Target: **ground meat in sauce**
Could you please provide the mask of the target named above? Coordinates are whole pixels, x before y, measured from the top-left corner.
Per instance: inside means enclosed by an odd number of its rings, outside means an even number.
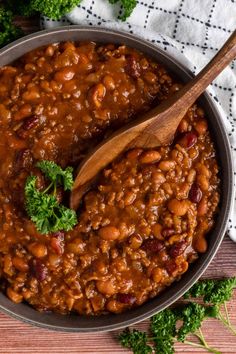
[[[188,112],[180,124],[173,145],[148,150],[136,149],[126,152],[103,171],[96,186],[86,194],[78,214],[78,225],[70,232],[59,232],[48,235],[40,235],[25,213],[23,191],[26,178],[31,173],[37,175],[39,185],[46,183],[34,165],[39,160],[52,160],[64,167],[69,165],[76,166],[89,149],[115,129],[134,118],[136,114],[147,110],[153,105],[167,98],[181,87],[162,66],[133,49],[122,46],[67,42],[37,49],[27,54],[11,65],[0,69],[0,204],[0,267],[1,289],[15,303],[26,301],[40,311],[53,311],[64,314],[71,311],[88,315],[109,312],[118,313],[138,305],[155,296],[186,272],[190,263],[207,250],[207,232],[212,228],[219,201],[219,178],[214,146],[211,139],[203,110],[195,104]]]

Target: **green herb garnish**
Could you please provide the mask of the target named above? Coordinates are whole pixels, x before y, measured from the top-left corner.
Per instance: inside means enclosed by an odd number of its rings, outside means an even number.
[[[68,13],[83,0],[9,0],[0,6],[0,47],[5,45],[24,35],[23,31],[13,24],[13,15],[22,16],[30,16],[38,14],[41,14],[55,20],[59,19]],[[123,10],[122,14],[119,18],[124,21],[130,16],[137,4],[137,0],[107,0],[112,4],[120,3]]]
[[[208,318],[214,318],[219,320],[236,336],[236,331],[233,327],[230,321],[226,303],[233,296],[233,290],[236,286],[236,278],[229,278],[221,280],[205,280],[197,283],[185,294],[184,298],[203,298],[203,303],[195,302],[188,302],[172,309],[168,308],[155,315],[151,318],[150,331],[150,336],[145,332],[139,331],[134,328],[131,332],[128,328],[120,334],[119,339],[121,345],[132,350],[136,354],[148,353],[165,354],[172,354],[175,352],[174,347],[175,342],[182,342],[191,346],[201,348],[211,353],[222,354],[218,350],[209,346],[205,339],[201,329],[202,322]],[[189,335],[193,335],[198,341],[194,342],[187,339]]]
[[[67,13],[69,13],[75,6],[79,4],[81,0],[30,0],[30,5],[32,9],[39,12],[48,17],[52,19],[58,20],[59,19]]]
[[[6,9],[2,6],[0,6],[0,47],[7,44],[23,35],[23,34],[22,30],[13,24],[13,15],[11,11]]]
[[[38,190],[36,186],[37,178],[36,176],[28,176],[25,187],[25,201],[26,210],[31,219],[35,224],[38,231],[43,234],[46,234],[63,230],[68,231],[72,229],[77,223],[77,217],[75,211],[66,207],[58,202],[56,198],[57,188],[58,185],[62,185],[65,190],[71,190],[73,183],[73,177],[72,173],[73,169],[70,167],[64,170],[53,162],[51,161],[39,161],[36,165],[45,175],[45,176],[51,183],[42,191]]]
[[[174,339],[175,335],[176,337],[176,322],[178,318],[176,314],[173,310],[169,309],[167,309],[155,315],[151,318],[151,324],[150,328],[153,335],[153,340],[155,344],[155,350],[158,350],[159,353],[171,354],[173,353]]]
[[[6,7],[10,9],[13,13],[17,15],[30,16],[37,13],[40,13],[52,19],[58,20],[67,13],[71,11],[76,5],[80,3],[81,0],[8,0]]]
[[[35,9],[34,11],[31,5],[31,0],[7,0],[7,3],[3,5],[5,6],[15,15],[24,16],[29,17],[27,16],[31,16],[35,14]]]
[[[65,191],[66,190],[70,190],[72,189],[73,181],[73,169],[72,167],[68,167],[64,170],[59,166],[55,163],[51,161],[44,160],[39,162],[36,165],[52,183],[53,184],[59,184],[63,186]]]
[[[209,309],[214,307],[218,313],[214,316],[218,319],[236,336],[236,330],[232,325],[230,320],[227,306],[227,302],[232,298],[234,288],[236,287],[236,277],[231,277],[233,278],[228,278],[220,280],[204,280],[197,283],[183,296],[187,299],[191,297],[192,298],[203,297],[203,303],[215,305],[213,306],[208,306]],[[223,308],[225,313],[221,310]]]
[[[133,353],[136,354],[145,354],[152,353],[152,347],[147,344],[148,336],[147,338],[147,333],[139,331],[135,329],[131,331],[128,327],[127,329],[122,332],[119,337],[119,340],[122,346],[129,349],[132,349]]]
[[[123,13],[120,17],[121,20],[124,21],[131,15],[133,11],[137,4],[137,1],[135,0],[109,0],[110,3],[113,4],[120,2],[121,5],[123,9]]]

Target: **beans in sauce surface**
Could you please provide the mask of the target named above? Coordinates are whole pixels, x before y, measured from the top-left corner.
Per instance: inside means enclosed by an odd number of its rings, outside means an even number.
[[[78,217],[78,225],[71,231],[45,235],[39,234],[25,213],[23,189],[28,174],[37,174],[39,187],[45,185],[45,179],[35,167],[37,160],[52,160],[64,167],[69,165],[76,166],[89,149],[115,129],[134,118],[136,114],[148,110],[153,105],[166,99],[182,86],[162,66],[133,49],[122,46],[67,42],[39,48],[27,54],[11,65],[0,69],[0,204],[0,269],[1,289],[15,303],[26,301],[40,311],[53,311],[64,314],[71,311],[88,315],[109,312],[118,313],[138,305],[155,296],[186,272],[190,263],[207,250],[207,233],[212,228],[219,201],[219,181],[214,145],[209,134],[207,123],[203,110],[195,104],[180,123],[174,142],[170,145],[151,150],[134,149],[123,154],[102,172],[96,185],[84,198]],[[66,198],[61,192],[60,199]]]

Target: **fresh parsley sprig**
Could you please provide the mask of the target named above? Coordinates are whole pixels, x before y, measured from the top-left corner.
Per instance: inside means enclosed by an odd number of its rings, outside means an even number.
[[[121,345],[132,350],[136,354],[150,353],[163,354],[172,354],[175,352],[174,347],[175,342],[181,342],[192,346],[201,348],[211,353],[222,354],[218,350],[209,346],[204,337],[201,327],[204,320],[208,318],[214,318],[219,320],[236,336],[236,331],[233,327],[230,321],[226,303],[232,297],[234,288],[236,287],[236,278],[228,278],[220,280],[205,280],[197,283],[185,294],[184,298],[199,298],[203,298],[203,304],[196,302],[189,302],[177,307],[165,309],[151,318],[150,329],[150,336],[145,332],[139,331],[135,329],[131,330],[127,329],[120,334],[119,339]],[[194,335],[198,340],[198,342],[188,341],[188,335]],[[224,308],[225,313],[222,312],[222,308]]]
[[[45,176],[50,182],[48,186],[42,191],[38,190],[36,186],[37,178],[36,176],[29,176],[26,181],[25,188],[25,204],[26,210],[31,219],[35,224],[38,231],[42,234],[46,234],[63,230],[68,231],[72,229],[77,223],[77,217],[75,211],[66,207],[58,202],[56,198],[57,188],[58,185],[62,185],[65,190],[71,190],[73,183],[73,176],[72,174],[73,170],[70,166],[64,170],[52,161],[39,161],[36,165],[43,172]]]
[[[131,331],[128,327],[120,334],[119,339],[120,342],[123,347],[127,348],[132,350],[134,354],[145,354],[152,353],[152,347],[147,344],[148,338],[147,333],[140,331],[139,331],[135,329]]]
[[[64,171],[62,168],[52,161],[44,160],[37,162],[36,167],[37,167],[44,173],[45,177],[49,179],[52,183],[53,184],[59,184],[63,186],[65,191],[67,190],[71,190],[72,189],[73,181],[73,168],[71,167],[67,167]]]
[[[30,16],[34,15],[41,14],[50,18],[51,19],[57,20],[75,8],[83,0],[9,0],[0,4],[0,48],[5,45],[18,38],[24,35],[24,33],[21,29],[14,25],[13,16],[17,15],[22,16]],[[112,4],[120,3],[122,15],[118,18],[125,22],[132,13],[137,4],[137,0],[107,0]]]
[[[217,308],[217,313],[215,317],[219,320],[236,336],[236,330],[232,325],[230,320],[227,306],[227,302],[232,298],[233,291],[236,286],[236,277],[233,277],[220,280],[204,280],[197,283],[183,296],[187,299],[190,298],[204,297],[203,298],[204,303],[215,305],[208,308],[212,307]]]

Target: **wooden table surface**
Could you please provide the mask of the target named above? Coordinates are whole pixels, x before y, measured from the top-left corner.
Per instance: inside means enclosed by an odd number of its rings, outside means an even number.
[[[82,334],[55,332],[33,327],[11,318],[4,314],[0,313],[0,354],[57,354],[88,353],[92,354],[117,353],[129,352],[121,348],[116,339],[117,332],[113,332],[94,334]],[[203,276],[207,278],[219,278],[223,277],[236,276],[236,245],[226,236],[216,256]],[[236,337],[232,335],[223,325],[216,320],[212,319],[205,322],[203,326],[203,331],[207,340],[211,346],[218,348],[223,354],[236,354]],[[33,32],[39,29],[37,17],[29,20],[19,18],[17,21],[27,33]],[[189,354],[200,353],[206,353],[200,349],[178,344],[176,347],[176,353],[185,353]],[[236,290],[234,296],[229,305],[229,311],[232,322],[236,327]],[[135,328],[142,329],[147,328],[148,321],[145,321],[135,326]]]

